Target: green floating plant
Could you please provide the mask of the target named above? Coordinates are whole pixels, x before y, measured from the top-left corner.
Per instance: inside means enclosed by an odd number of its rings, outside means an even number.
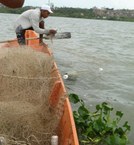
[[[69,96],[70,102],[72,102],[74,104],[79,104],[78,110],[77,111],[73,111],[73,114],[77,130],[78,134],[78,137],[81,145],[125,145],[130,142],[128,140],[127,134],[130,130],[130,125],[129,127],[128,122],[125,122],[123,126],[121,127],[120,128],[119,123],[123,115],[124,114],[120,111],[116,111],[116,117],[113,119],[111,116],[111,111],[113,111],[113,108],[108,103],[104,102],[102,104],[96,105],[96,111],[94,112],[90,112],[88,108],[86,106],[83,100],[79,98],[79,96],[75,94],[70,94]]]

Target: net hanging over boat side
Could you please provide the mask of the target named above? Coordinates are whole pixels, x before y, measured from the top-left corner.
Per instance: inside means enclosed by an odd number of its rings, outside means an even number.
[[[57,106],[54,111],[50,111],[49,97],[53,87],[54,82],[60,78],[50,76],[53,69],[54,62],[54,58],[45,54],[41,52],[38,52],[29,48],[23,47],[25,48],[13,48],[7,49],[9,48],[0,49],[0,117],[0,136],[4,137],[8,145],[17,145],[19,144],[24,145],[28,144],[29,145],[44,145],[50,144],[50,139],[53,134],[55,134],[56,129],[63,110],[64,101],[66,96],[66,94],[61,97]]]

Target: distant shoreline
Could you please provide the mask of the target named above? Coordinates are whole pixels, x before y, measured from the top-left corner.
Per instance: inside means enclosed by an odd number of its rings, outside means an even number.
[[[99,9],[95,7],[90,9],[74,8],[60,7],[62,8],[55,7],[54,10],[54,12],[52,16],[63,17],[81,18],[90,19],[108,20],[121,21],[125,21],[134,22],[134,10],[128,10],[124,9],[120,10],[116,10],[107,8]],[[25,11],[32,8],[36,8],[37,7],[27,6],[23,6],[25,7],[15,9],[9,8],[2,6],[0,8],[0,13],[5,13],[20,14]]]

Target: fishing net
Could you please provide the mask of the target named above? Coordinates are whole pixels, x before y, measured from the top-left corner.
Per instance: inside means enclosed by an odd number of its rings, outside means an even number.
[[[51,77],[51,73],[53,69],[54,60],[52,56],[51,57],[41,52],[38,52],[29,48],[23,47],[25,48],[9,48],[11,49],[6,48],[0,49],[0,137],[4,137],[6,145],[45,145],[50,144],[50,139],[52,135],[56,133],[56,130],[63,110],[63,106],[65,98],[65,95],[61,96],[59,103],[55,109],[55,111],[50,110],[49,99],[50,93],[52,89],[54,82],[60,78],[55,77]]]

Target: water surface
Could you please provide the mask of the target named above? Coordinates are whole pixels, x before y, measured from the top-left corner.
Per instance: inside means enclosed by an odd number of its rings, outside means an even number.
[[[72,18],[50,17],[46,20],[46,28],[56,28],[60,32],[64,32],[66,31],[71,32],[73,38],[69,39],[53,40],[53,43],[46,41],[52,49],[59,69],[63,76],[66,72],[77,72],[77,80],[73,81],[64,80],[68,93],[76,93],[82,98],[83,98],[87,105],[92,109],[94,108],[96,104],[104,101],[109,102],[112,104],[115,110],[120,110],[124,112],[122,123],[128,120],[131,127],[131,132],[129,135],[130,140],[133,141],[134,127],[134,88],[134,48],[133,50],[134,42],[134,23],[130,22],[106,21],[100,20],[78,19]],[[0,40],[6,40],[11,39],[15,37],[13,26],[15,20],[18,15],[10,14],[0,14],[0,20],[1,18],[0,26],[1,30],[0,35]],[[130,144],[133,145],[133,143]]]

